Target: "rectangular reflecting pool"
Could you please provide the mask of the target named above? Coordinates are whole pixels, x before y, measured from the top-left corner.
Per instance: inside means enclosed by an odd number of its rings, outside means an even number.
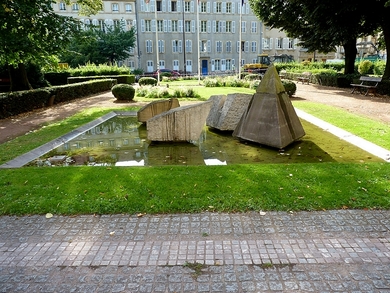
[[[340,138],[304,120],[301,121],[307,135],[300,140],[281,150],[264,146],[250,142],[240,141],[232,137],[232,133],[214,131],[205,126],[199,140],[191,142],[183,142],[177,143],[171,142],[159,143],[148,141],[146,126],[138,122],[135,112],[117,112],[91,123],[67,136],[48,144],[40,150],[35,150],[15,160],[21,166],[51,167],[56,166],[78,166],[82,165],[95,166],[151,166],[174,165],[228,165],[232,164],[305,163],[340,162],[384,162],[382,159]]]

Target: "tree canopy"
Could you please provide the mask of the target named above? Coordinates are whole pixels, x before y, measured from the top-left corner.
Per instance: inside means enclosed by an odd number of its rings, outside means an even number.
[[[118,25],[104,25],[104,29],[90,25],[81,30],[71,43],[67,50],[61,57],[61,61],[69,64],[73,67],[79,65],[83,65],[89,62],[97,64],[108,63],[114,63],[127,58],[130,56],[130,48],[134,47],[135,41],[135,29],[126,30],[125,22],[121,21]]]
[[[385,7],[387,0],[379,0],[369,4],[369,9],[367,9],[367,2],[361,3],[354,0],[331,1],[309,0],[249,0],[252,9],[257,16],[267,25],[271,27],[278,28],[286,32],[288,36],[301,40],[301,45],[311,51],[318,50],[322,52],[330,52],[334,50],[336,46],[342,45],[344,47],[346,63],[345,72],[346,74],[354,72],[354,63],[356,55],[356,41],[358,37],[371,34],[379,28],[383,31],[385,41],[386,39],[386,25],[388,25],[385,19],[389,13],[390,7]]]
[[[31,88],[26,75],[24,66],[30,62],[40,63],[45,62],[47,57],[58,53],[69,44],[74,34],[78,32],[78,20],[72,17],[61,16],[53,11],[52,4],[56,2],[52,0],[2,0],[0,7],[0,17],[2,21],[0,25],[0,64],[4,64],[9,66],[11,85],[11,90],[18,90]],[[101,0],[78,0],[85,12],[89,6],[91,13],[101,5]]]

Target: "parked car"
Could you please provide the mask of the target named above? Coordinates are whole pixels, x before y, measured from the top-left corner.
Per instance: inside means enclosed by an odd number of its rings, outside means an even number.
[[[177,71],[169,69],[159,69],[160,75],[160,77],[164,76],[173,77],[179,77],[180,75],[181,74]],[[157,70],[153,72],[153,77],[157,78],[158,72]]]

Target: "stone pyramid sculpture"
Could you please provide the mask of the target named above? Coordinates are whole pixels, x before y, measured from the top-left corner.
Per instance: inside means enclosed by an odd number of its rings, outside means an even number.
[[[236,128],[233,133],[233,136],[238,138],[277,148],[283,148],[304,136],[305,132],[296,113],[288,95],[285,90],[283,85],[274,66],[270,66],[264,76],[251,100],[247,109],[242,116]]]

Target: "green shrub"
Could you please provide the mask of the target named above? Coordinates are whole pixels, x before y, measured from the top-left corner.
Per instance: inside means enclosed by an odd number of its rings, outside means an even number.
[[[358,72],[363,75],[372,74],[373,74],[374,64],[369,60],[363,60],[363,61],[359,63],[358,68]]]
[[[224,86],[224,83],[223,78],[217,77],[208,77],[203,80],[204,87],[219,87]]]
[[[68,80],[67,82],[68,77],[70,77],[70,73],[67,71],[64,71],[60,72],[46,72],[44,75],[45,79],[53,86],[59,85],[63,85],[67,84]]]
[[[386,65],[386,62],[383,60],[379,60],[374,62],[374,66],[373,71],[375,75],[382,76],[384,73]]]
[[[142,97],[146,97],[147,94],[149,90],[147,87],[140,87],[138,88],[137,88],[136,92],[136,96]]]
[[[249,75],[245,75],[243,79],[248,81],[255,80],[261,80],[261,75],[257,74],[247,74]]]
[[[97,65],[90,63],[83,66],[79,66],[78,68],[72,69],[68,69],[72,76],[92,76],[113,75],[126,75],[130,74],[130,72],[129,68],[125,67],[120,67],[116,65],[111,65],[101,64]]]
[[[282,80],[282,83],[284,87],[286,92],[289,96],[290,97],[292,97],[296,92],[297,87],[296,86],[295,82],[294,82],[287,80]]]
[[[259,85],[261,81],[259,80],[254,80],[250,82],[249,88],[252,89],[256,90]]]
[[[111,90],[112,92],[112,93],[117,100],[124,100],[131,101],[133,100],[135,95],[135,91],[134,87],[128,84],[116,84],[118,85],[114,85]]]
[[[152,77],[141,77],[138,82],[140,86],[148,85],[155,86],[157,85],[157,79],[156,79]]]
[[[90,80],[105,79],[115,79],[117,80],[117,84],[131,84],[135,83],[135,76],[133,75],[115,75],[107,76],[103,75],[105,76],[85,76],[69,77],[66,81],[70,84],[74,83],[83,82]]]

